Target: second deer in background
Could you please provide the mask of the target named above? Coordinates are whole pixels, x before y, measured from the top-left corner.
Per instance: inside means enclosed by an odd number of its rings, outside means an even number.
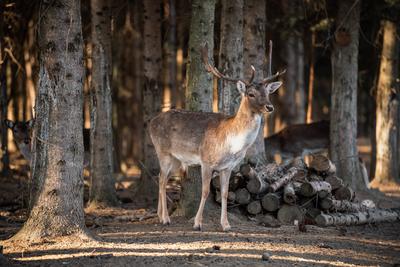
[[[31,139],[34,123],[34,119],[27,121],[17,121],[5,120],[4,123],[7,127],[12,130],[13,138],[20,152],[25,159],[30,163],[31,159]],[[89,167],[90,157],[90,129],[83,128],[84,158],[84,166],[85,168]]]

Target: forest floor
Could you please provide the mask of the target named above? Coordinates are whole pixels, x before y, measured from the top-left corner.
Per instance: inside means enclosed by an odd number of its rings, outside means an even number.
[[[89,241],[85,240],[70,242],[50,240],[28,246],[6,240],[19,230],[26,219],[26,209],[22,209],[21,205],[26,198],[27,188],[24,169],[18,171],[13,171],[12,179],[0,177],[0,243],[3,247],[3,257],[0,249],[0,266],[110,266],[114,267],[125,266],[257,266],[400,266],[400,222],[347,227],[332,227],[322,228],[310,225],[306,225],[307,232],[300,232],[296,226],[282,226],[278,228],[268,228],[260,225],[237,213],[229,213],[232,230],[227,233],[221,231],[219,220],[219,209],[213,209],[206,214],[202,232],[192,230],[192,221],[172,215],[172,224],[168,226],[159,225],[154,209],[145,209],[129,201],[129,196],[133,194],[130,189],[135,182],[134,178],[120,181],[118,194],[123,203],[120,208],[95,210],[86,210],[86,224],[90,232],[99,237],[98,241]],[[400,207],[400,186],[390,185],[380,189],[385,193],[357,194],[361,198],[369,198],[374,200],[380,208]],[[269,260],[261,260],[264,253],[269,256]]]

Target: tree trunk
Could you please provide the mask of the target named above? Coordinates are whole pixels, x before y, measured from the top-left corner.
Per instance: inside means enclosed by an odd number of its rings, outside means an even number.
[[[337,166],[338,176],[343,178],[345,183],[353,186],[353,188],[358,188],[362,189],[364,183],[361,178],[359,168],[357,144],[357,91],[358,69],[358,45],[359,29],[360,9],[361,3],[348,0],[341,0],[339,3],[339,8],[336,20],[337,28],[335,32],[335,40],[331,58],[332,64],[332,84],[330,138],[330,156],[334,164]]]
[[[82,98],[84,72],[83,55],[83,44],[81,28],[80,1],[65,0],[55,5],[51,2],[42,2],[40,7],[42,16],[39,22],[38,44],[40,52],[39,89],[36,104],[36,118],[33,139],[32,175],[34,183],[32,190],[33,199],[32,199],[33,206],[28,219],[22,228],[13,239],[35,242],[41,239],[58,236],[75,235],[83,236],[85,232],[83,205],[83,169]]]
[[[250,65],[254,66],[256,70],[254,79],[256,82],[261,80],[264,76],[265,71],[264,68],[264,63],[266,51],[265,50],[265,41],[266,9],[266,4],[264,0],[246,0],[244,4],[244,29],[243,27],[244,35],[244,50],[243,54],[244,58],[244,77],[250,77]],[[263,118],[255,143],[247,150],[246,158],[252,162],[257,163],[257,162],[262,163],[266,162],[264,139],[264,123],[265,119]]]
[[[7,96],[6,73],[6,65],[8,61],[4,60],[0,67],[0,104],[1,108],[0,112],[1,136],[1,156],[2,168],[1,173],[4,177],[8,176],[10,169],[8,147],[8,135],[7,128],[4,122],[7,118],[7,110],[8,106],[7,102]],[[3,53],[0,50],[0,57]],[[1,34],[0,38],[2,38]]]
[[[161,0],[155,0],[153,1],[143,1],[144,10],[143,11],[143,32],[143,58],[144,80],[142,99],[143,107],[144,150],[144,165],[142,169],[140,191],[141,195],[153,203],[157,196],[157,178],[159,171],[159,164],[157,156],[149,134],[148,127],[150,120],[161,111],[162,87],[161,81],[162,61],[161,32]]]
[[[5,59],[0,65],[0,112],[1,146],[1,157],[2,167],[1,174],[6,177],[8,175],[10,168],[9,164],[8,141],[8,135],[7,128],[4,122],[7,117],[7,98],[6,75],[6,68],[7,62]],[[1,11],[0,12],[0,59],[2,60],[4,57],[5,35],[4,33],[5,27],[4,16],[4,12],[5,2],[0,4]]]
[[[225,74],[230,77],[234,77],[243,78],[243,0],[222,0],[221,21],[221,33],[219,57],[219,69]],[[240,94],[237,89],[235,83],[222,81],[221,94],[219,101],[220,112],[229,115],[235,114],[240,104]]]
[[[310,60],[309,75],[308,94],[307,99],[308,97],[307,106],[306,123],[312,123],[313,119],[312,113],[313,109],[312,103],[313,104],[314,84],[314,80],[315,54],[316,34],[316,30],[312,30],[311,33],[311,44],[309,60]]]
[[[375,177],[374,184],[393,182],[400,182],[399,171],[398,147],[400,144],[400,140],[398,140],[399,114],[399,97],[398,91],[399,87],[396,83],[396,78],[399,72],[399,41],[397,33],[397,24],[388,20],[382,22],[383,32],[383,41],[379,77],[377,89],[376,104],[376,158]]]
[[[164,56],[163,59],[163,101],[163,110],[165,111],[175,107],[177,96],[177,91],[176,80],[177,76],[176,47],[177,43],[176,38],[176,11],[175,7],[176,5],[175,0],[163,0],[164,8],[164,31],[166,34],[164,38],[163,47]]]
[[[107,0],[91,0],[92,33],[91,34],[93,45],[92,56],[93,68],[92,66],[91,111],[91,124],[90,133],[91,137],[90,154],[90,163],[91,183],[89,199],[89,205],[98,206],[113,206],[118,203],[115,189],[115,180],[113,174],[113,142],[112,119],[112,103],[110,78],[111,78],[111,11]]]
[[[215,0],[192,0],[192,13],[190,31],[187,69],[186,104],[186,108],[193,111],[211,112],[213,101],[213,83],[212,76],[206,72],[200,58],[200,48],[206,43],[208,43],[209,51],[209,58],[213,58],[212,55],[214,44],[213,40],[214,36],[214,24]],[[182,195],[180,203],[180,213],[186,217],[192,217],[196,213],[201,196],[201,191],[202,185],[200,168],[194,167],[189,167],[186,178],[182,182]]]

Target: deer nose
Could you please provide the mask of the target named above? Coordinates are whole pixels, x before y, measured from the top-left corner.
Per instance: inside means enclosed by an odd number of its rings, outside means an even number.
[[[273,112],[274,110],[274,109],[273,105],[265,105],[266,110],[269,112]]]
[[[25,144],[29,144],[30,140],[29,139],[25,139],[24,142]]]

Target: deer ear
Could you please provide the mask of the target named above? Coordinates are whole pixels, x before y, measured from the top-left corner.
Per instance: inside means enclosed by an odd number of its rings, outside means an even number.
[[[4,122],[7,127],[11,129],[13,129],[15,125],[15,123],[13,121],[6,119],[5,118]]]
[[[267,90],[269,94],[271,94],[275,92],[275,91],[281,87],[282,83],[283,82],[278,81],[280,82],[273,82],[268,84],[267,86]]]
[[[32,119],[28,121],[27,124],[29,128],[32,128],[34,125],[34,121],[35,123],[34,119]]]
[[[246,86],[244,82],[239,80],[237,83],[237,87],[238,91],[242,94],[245,94],[246,90]]]

